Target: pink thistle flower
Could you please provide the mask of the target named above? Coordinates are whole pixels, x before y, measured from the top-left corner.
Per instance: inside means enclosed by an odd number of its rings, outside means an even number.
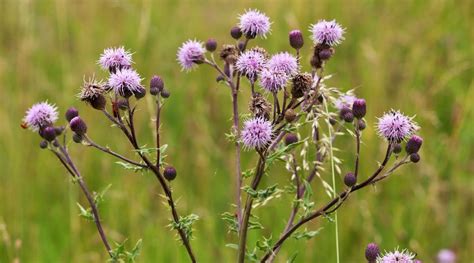
[[[312,25],[310,29],[312,36],[313,42],[316,44],[326,44],[330,46],[334,46],[339,44],[344,39],[343,35],[345,31],[335,20],[329,21],[321,20],[317,23]]]
[[[26,114],[23,120],[27,127],[34,131],[37,131],[41,129],[51,125],[56,121],[57,121],[58,117],[57,107],[47,102],[43,102],[34,104],[31,108],[27,110]]]
[[[455,253],[452,251],[448,249],[443,249],[439,251],[437,255],[437,262],[440,263],[455,263],[457,262],[457,258]]]
[[[293,76],[297,74],[299,69],[298,64],[296,57],[295,57],[287,52],[282,52],[272,56],[268,62],[268,67],[271,71],[272,70],[282,71],[291,76]]]
[[[257,36],[261,36],[265,38],[266,34],[270,32],[270,26],[271,24],[268,17],[263,13],[257,10],[248,10],[243,14],[239,16],[239,26],[242,32],[249,38],[254,38]]]
[[[183,70],[189,71],[194,68],[196,64],[202,63],[204,59],[204,54],[206,50],[203,45],[204,44],[195,40],[188,40],[182,44],[178,51],[177,55],[177,59]]]
[[[380,136],[386,138],[389,142],[394,143],[398,143],[404,140],[408,137],[412,135],[415,131],[419,129],[419,126],[413,121],[413,117],[409,117],[404,115],[398,111],[391,110],[378,119],[378,125],[377,123],[378,132]]]
[[[140,76],[135,70],[131,69],[121,69],[110,75],[108,82],[108,86],[113,89],[115,93],[119,95],[124,97],[128,97],[133,94],[140,93],[143,89],[141,82],[142,78]]]
[[[132,54],[124,49],[124,47],[120,47],[116,48],[106,48],[99,58],[98,63],[104,70],[108,70],[113,72],[117,69],[130,68],[132,63],[133,63],[132,58]]]
[[[341,110],[346,107],[350,109],[352,109],[352,107],[354,102],[357,98],[354,96],[350,94],[345,94],[343,95],[342,95],[337,99],[334,102],[334,106],[339,110]]]
[[[284,88],[288,81],[289,81],[290,77],[283,71],[265,69],[261,72],[260,77],[260,85],[267,91],[275,93]]]
[[[394,250],[396,251],[384,253],[385,254],[378,257],[376,262],[379,263],[414,263],[414,259],[415,255],[407,250],[401,250],[403,251]]]
[[[266,63],[264,55],[260,52],[255,51],[253,50],[249,50],[240,55],[236,63],[236,67],[238,71],[239,71],[250,79],[256,79],[257,75],[264,69]]]
[[[266,146],[270,142],[272,134],[272,124],[268,121],[261,117],[255,117],[257,118],[250,119],[244,122],[244,126],[241,135],[241,139],[244,145],[248,149],[253,148],[260,149]]]

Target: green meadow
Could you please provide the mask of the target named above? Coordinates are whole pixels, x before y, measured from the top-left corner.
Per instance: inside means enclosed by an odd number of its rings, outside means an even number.
[[[236,251],[224,245],[237,242],[221,218],[222,212],[233,211],[234,181],[234,148],[225,135],[231,129],[231,98],[228,88],[215,82],[216,73],[209,67],[203,66],[189,73],[182,72],[176,60],[176,50],[186,40],[215,38],[219,44],[234,43],[228,32],[237,22],[238,15],[250,8],[258,8],[272,19],[272,31],[266,40],[259,39],[250,43],[264,47],[271,53],[282,51],[294,52],[288,44],[288,31],[299,28],[304,32],[306,44],[303,48],[303,68],[308,71],[311,50],[308,27],[320,19],[335,19],[346,28],[345,41],[339,46],[324,71],[334,76],[325,84],[345,90],[355,89],[357,95],[367,100],[367,128],[364,132],[361,153],[361,175],[368,176],[383,157],[385,144],[378,136],[374,127],[378,116],[393,108],[416,117],[424,141],[419,164],[403,166],[388,180],[353,194],[338,212],[341,262],[363,262],[366,243],[377,242],[384,251],[399,247],[415,251],[423,262],[434,262],[439,249],[450,248],[456,252],[460,262],[471,262],[474,257],[474,58],[474,3],[468,0],[400,1],[350,0],[346,1],[319,0],[315,1],[221,1],[27,0],[0,0],[0,262],[106,262],[107,256],[93,223],[81,218],[76,203],[87,205],[85,198],[51,153],[39,148],[40,137],[20,127],[25,111],[35,102],[47,100],[59,106],[61,117],[69,106],[77,107],[89,127],[88,135],[94,140],[132,158],[136,157],[121,133],[99,113],[76,98],[85,75],[107,78],[96,62],[104,48],[122,45],[134,52],[135,67],[147,83],[154,74],[160,74],[171,93],[162,114],[162,139],[168,146],[166,161],[177,167],[178,175],[172,186],[181,215],[195,213],[201,217],[196,224],[192,245],[199,262],[235,262]],[[121,168],[112,157],[71,142],[70,151],[90,188],[99,191],[112,184],[99,211],[109,239],[125,243],[129,249],[141,238],[144,246],[137,262],[188,262],[187,254],[169,227],[169,211],[163,203],[161,188],[152,174],[138,173]],[[321,229],[318,235],[308,241],[290,239],[282,249],[276,260],[283,263],[297,251],[296,262],[336,262],[334,223],[321,217],[307,226],[312,230]],[[290,212],[291,196],[284,195],[256,212],[265,228],[250,232],[249,243],[252,247],[259,236],[278,236]],[[138,106],[137,132],[142,144],[153,145],[153,99],[148,95]],[[335,142],[346,171],[352,167],[355,142],[348,135]],[[283,163],[274,165],[262,184],[286,184],[289,179]],[[328,200],[320,181],[314,180],[315,205],[320,206]],[[255,166],[255,153],[243,152],[243,168]],[[245,82],[239,101],[241,109],[247,107],[249,88]],[[322,176],[330,181],[330,173]]]

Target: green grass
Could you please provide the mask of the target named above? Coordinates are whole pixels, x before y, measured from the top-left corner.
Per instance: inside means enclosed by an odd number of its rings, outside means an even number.
[[[172,94],[163,114],[163,138],[169,144],[168,161],[178,168],[178,177],[173,186],[176,196],[180,196],[179,209],[182,214],[194,212],[202,217],[196,226],[196,237],[192,244],[200,262],[233,262],[236,252],[223,246],[236,241],[227,232],[220,215],[231,208],[233,193],[233,148],[223,135],[231,129],[229,90],[214,82],[215,74],[207,67],[187,74],[181,73],[175,59],[176,48],[188,38],[205,39],[213,37],[221,43],[231,41],[228,31],[236,22],[236,16],[247,8],[259,8],[272,18],[272,33],[266,41],[255,41],[270,51],[289,50],[286,33],[295,28],[305,29],[320,18],[334,18],[347,28],[346,40],[338,48],[326,71],[334,75],[329,83],[344,90],[355,88],[358,95],[367,98],[369,124],[363,136],[361,175],[374,170],[383,152],[383,146],[372,128],[376,117],[393,107],[412,115],[416,114],[424,141],[420,164],[403,167],[388,181],[376,187],[358,192],[339,211],[339,237],[342,262],[363,262],[363,251],[367,242],[376,241],[385,249],[407,246],[427,262],[431,262],[439,249],[449,247],[457,252],[462,263],[472,259],[474,243],[474,179],[474,139],[473,18],[471,1],[328,1],[150,1],[27,1],[5,0],[0,2],[0,237],[0,262],[10,262],[17,256],[24,262],[103,262],[107,257],[92,224],[79,218],[76,202],[85,203],[85,199],[53,156],[38,148],[39,137],[19,128],[24,111],[34,102],[46,99],[57,104],[63,113],[68,106],[75,105],[89,124],[90,136],[96,141],[122,152],[130,151],[118,130],[109,128],[103,116],[74,99],[84,75],[98,74],[105,77],[94,64],[104,47],[123,45],[133,50],[137,68],[148,80],[154,74],[161,74]],[[128,238],[130,246],[143,237],[143,250],[139,262],[186,262],[187,256],[167,228],[169,213],[159,198],[160,188],[153,177],[124,171],[109,156],[72,144],[71,151],[91,188],[97,190],[113,184],[100,211],[110,239],[118,241]],[[309,226],[313,229],[324,227],[320,234],[308,242],[289,240],[277,258],[283,263],[294,251],[298,251],[297,262],[335,262],[334,227],[326,220],[318,220]],[[257,210],[266,228],[258,234],[277,236],[289,212],[289,197],[271,204],[265,211]],[[152,143],[149,100],[141,104],[138,130],[143,142]],[[263,183],[286,182],[282,166],[277,165]],[[316,202],[321,205],[326,197],[315,182]],[[254,166],[254,157],[244,152],[244,167]],[[344,151],[342,157],[352,164],[352,148]],[[338,148],[353,143],[347,139],[335,143]],[[309,61],[310,47],[306,44],[303,61]],[[256,239],[258,233],[250,233],[250,243]],[[246,107],[247,101],[241,100],[241,108]]]

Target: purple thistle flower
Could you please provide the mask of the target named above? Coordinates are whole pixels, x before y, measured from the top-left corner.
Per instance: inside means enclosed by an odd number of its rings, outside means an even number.
[[[457,260],[456,255],[454,252],[448,249],[443,249],[439,251],[437,255],[437,262],[440,263],[456,263]]]
[[[330,46],[334,46],[339,44],[344,39],[343,35],[345,30],[334,20],[331,21],[321,20],[317,23],[312,25],[310,29],[312,36],[313,42],[316,44],[326,44]]]
[[[236,67],[238,71],[239,71],[250,79],[255,79],[260,72],[264,69],[266,63],[264,55],[260,52],[255,51],[253,50],[249,50],[240,55],[236,63]]]
[[[241,30],[246,36],[250,38],[254,38],[257,36],[261,36],[265,38],[267,33],[269,33],[271,24],[268,17],[263,13],[257,10],[248,10],[243,14],[239,16],[239,26]]]
[[[204,59],[204,54],[206,51],[202,43],[195,40],[188,40],[182,44],[178,51],[177,55],[177,59],[183,70],[190,71],[197,63],[201,63]]]
[[[288,82],[290,77],[285,72],[281,71],[265,69],[261,72],[260,77],[260,85],[266,90],[273,93],[277,92],[283,88],[287,83]]]
[[[346,107],[350,109],[352,109],[352,107],[354,102],[357,98],[354,96],[350,94],[345,94],[343,95],[342,95],[337,99],[334,102],[334,106],[339,110],[341,110]]]
[[[143,88],[141,84],[142,79],[136,71],[132,69],[123,69],[111,74],[107,84],[113,89],[115,93],[121,96],[128,97],[135,93],[139,93]]]
[[[125,50],[123,46],[116,48],[109,48],[105,49],[98,60],[98,64],[105,70],[115,71],[117,69],[129,68],[133,62],[132,59],[132,54],[128,51]]]
[[[414,259],[415,255],[407,250],[398,251],[398,249],[392,252],[386,252],[385,254],[378,257],[376,262],[379,263],[414,263]]]
[[[257,118],[250,119],[244,122],[244,126],[241,135],[241,139],[245,147],[249,149],[252,148],[260,149],[266,146],[270,142],[272,134],[272,124],[268,121],[261,117],[255,117]]]
[[[52,125],[58,118],[57,106],[47,103],[49,102],[42,102],[40,103],[34,104],[31,108],[27,110],[26,114],[23,120],[27,127],[34,131],[37,131],[42,128]]]
[[[298,71],[298,63],[296,57],[295,57],[287,52],[282,52],[272,56],[268,62],[268,68],[271,70],[277,70],[282,71],[291,76],[297,75]]]
[[[377,126],[379,135],[385,138],[392,143],[398,143],[404,140],[415,132],[419,128],[417,124],[413,121],[413,117],[408,117],[404,115],[398,111],[391,110],[390,112],[386,113],[378,119],[378,123]]]

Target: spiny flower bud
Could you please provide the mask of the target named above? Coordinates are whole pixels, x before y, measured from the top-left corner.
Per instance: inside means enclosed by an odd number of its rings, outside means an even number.
[[[407,153],[410,154],[417,153],[421,147],[422,146],[423,140],[422,138],[416,135],[413,135],[408,141],[405,148]]]
[[[155,76],[154,75],[150,81],[150,94],[155,95],[156,95],[162,91],[164,87],[164,83],[161,77],[156,75]]]
[[[139,88],[137,92],[134,93],[136,99],[140,99],[144,97],[146,94],[146,89],[144,87],[140,87],[142,88]]]
[[[357,181],[357,179],[353,173],[351,172],[347,173],[344,177],[344,182],[346,186],[351,187],[355,185]]]
[[[410,161],[413,161],[411,162],[416,163],[420,161],[420,155],[417,153],[413,153],[411,154],[410,155]]]
[[[366,101],[363,99],[356,99],[353,103],[352,108],[353,116],[359,119],[363,118],[366,114]]]
[[[291,122],[293,122],[296,118],[296,114],[293,109],[288,109],[287,111],[286,109],[284,116],[286,121],[290,123]]]
[[[208,39],[205,44],[206,50],[210,52],[214,52],[215,51],[217,47],[217,43],[216,40],[211,38],[212,39]]]
[[[353,121],[354,117],[354,116],[350,108],[346,107],[343,107],[340,111],[340,118],[348,123]]]
[[[363,130],[366,128],[366,124],[364,120],[360,119],[358,121],[358,129],[362,131]]]
[[[285,136],[285,145],[287,145],[287,146],[294,143],[298,142],[298,138],[296,134],[292,133],[290,133]]]
[[[78,134],[79,135],[84,135],[87,131],[87,126],[85,122],[78,116],[72,119],[69,124],[72,131]]]
[[[76,143],[81,143],[83,139],[83,137],[81,135],[74,133],[72,137],[73,141]]]
[[[161,94],[161,97],[164,98],[165,98],[165,99],[170,97],[170,93],[167,89],[163,89],[160,94]]]
[[[400,143],[396,143],[391,147],[393,147],[392,151],[396,154],[398,154],[402,151],[402,147]]]
[[[56,137],[56,132],[54,127],[48,126],[42,130],[41,135],[45,140],[49,141],[53,141]]]
[[[294,30],[289,33],[289,40],[291,47],[298,50],[299,49],[303,47],[304,43],[304,41],[303,36],[300,30]]]
[[[39,145],[41,149],[43,149],[47,148],[48,144],[49,143],[45,140],[44,140],[42,141],[41,141]]]
[[[165,178],[169,181],[171,181],[175,179],[177,175],[177,172],[175,168],[171,166],[167,166],[164,170],[163,174]]]
[[[378,256],[380,252],[379,249],[378,245],[374,243],[369,243],[365,251],[365,256],[369,263],[375,263]]]
[[[231,29],[230,33],[233,38],[237,40],[242,36],[242,32],[240,28],[238,26],[235,26]]]
[[[65,117],[68,122],[72,120],[75,117],[79,115],[79,113],[77,109],[73,107],[71,107],[66,111],[65,116]]]

